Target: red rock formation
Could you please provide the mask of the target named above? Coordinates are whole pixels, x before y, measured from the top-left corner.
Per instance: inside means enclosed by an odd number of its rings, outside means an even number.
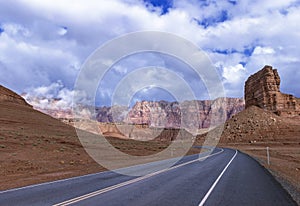
[[[274,69],[270,66],[265,66],[262,70],[250,76],[245,83],[245,107],[247,108],[253,105],[273,112],[278,115],[292,116],[296,116],[300,115],[300,99],[293,96],[293,95],[281,93],[280,90],[280,78],[278,73],[276,69]]]
[[[160,101],[158,102],[151,102],[147,101],[137,102],[129,112],[126,121],[127,122],[135,124],[147,124],[153,127],[176,128],[206,128],[217,125],[222,123],[233,115],[243,110],[244,108],[244,102],[242,99],[234,98],[219,98],[215,100],[204,100],[186,101],[181,103],[175,102]],[[213,110],[212,107],[217,108]]]

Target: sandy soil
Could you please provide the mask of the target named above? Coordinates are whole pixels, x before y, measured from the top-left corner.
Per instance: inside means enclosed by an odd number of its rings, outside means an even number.
[[[37,183],[69,177],[104,170],[104,169],[96,163],[89,157],[81,146],[76,136],[75,130],[71,127],[63,124],[57,120],[34,110],[26,106],[12,104],[0,103],[0,183],[1,190]]]

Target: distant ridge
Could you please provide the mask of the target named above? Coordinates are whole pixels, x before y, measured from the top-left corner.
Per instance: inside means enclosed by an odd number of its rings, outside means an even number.
[[[85,107],[83,106],[81,113],[83,119],[87,119],[96,120],[102,123],[121,123],[141,125],[148,125],[149,127],[170,128],[182,128],[182,118],[184,114],[189,115],[189,124],[196,128],[208,128],[213,125],[217,125],[222,123],[234,115],[244,110],[244,100],[241,98],[234,98],[224,97],[213,100],[193,100],[181,102],[155,101],[139,101],[135,103],[132,108],[125,106],[117,105],[111,106],[96,107],[94,112],[94,108]],[[68,121],[73,119],[72,108],[60,108],[57,101],[53,100],[48,100],[48,105],[38,103],[46,98],[38,97],[36,98],[27,98],[27,101],[34,106],[34,108],[55,118]],[[217,112],[212,109],[215,106],[221,109]]]

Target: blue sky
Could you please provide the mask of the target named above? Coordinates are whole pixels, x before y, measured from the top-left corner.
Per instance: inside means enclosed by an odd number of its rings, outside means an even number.
[[[56,98],[60,99],[58,107],[67,107],[71,102],[74,84],[83,63],[92,52],[107,41],[130,32],[150,30],[173,33],[190,41],[205,51],[217,69],[226,91],[226,96],[233,97],[243,97],[243,88],[246,78],[267,64],[277,68],[282,80],[281,87],[282,91],[300,97],[300,72],[299,68],[300,62],[300,4],[299,0],[274,1],[270,0],[243,0],[239,1],[229,0],[167,0],[163,1],[155,0],[109,0],[75,1],[65,0],[54,2],[49,0],[41,1],[35,0],[27,1],[17,0],[13,2],[0,2],[0,84],[21,93],[25,91],[32,100],[37,97]],[[166,56],[157,54],[145,54],[141,56],[131,57],[124,60],[122,64],[115,65],[100,84],[97,95],[97,104],[102,105],[110,105],[110,95],[119,81],[131,71],[139,67],[153,65],[165,67],[177,72],[195,89],[198,100],[208,98],[205,88],[201,82],[195,76],[191,70]],[[173,100],[167,92],[151,87],[136,93],[132,101],[143,99],[154,100]],[[37,100],[36,104],[47,105],[43,101]]]

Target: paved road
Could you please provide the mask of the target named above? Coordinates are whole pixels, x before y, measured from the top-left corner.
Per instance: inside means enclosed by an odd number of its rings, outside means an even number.
[[[180,205],[192,205],[194,206],[203,205],[278,205],[283,206],[296,204],[287,193],[271,175],[254,160],[248,156],[235,150],[216,148],[211,156],[202,161],[199,161],[199,155],[194,155],[185,157],[177,163],[174,167],[159,171],[140,177],[134,177],[122,175],[110,171],[43,184],[5,191],[0,192],[0,205],[40,205],[103,205],[107,206],[114,205]],[[130,170],[154,167],[165,162],[162,161],[151,164],[137,166],[129,168]]]

